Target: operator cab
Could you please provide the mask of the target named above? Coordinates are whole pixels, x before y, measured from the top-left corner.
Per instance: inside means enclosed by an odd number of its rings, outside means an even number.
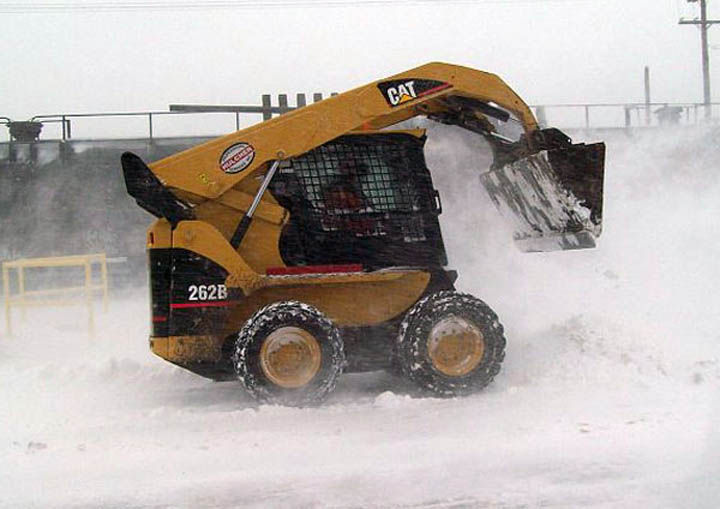
[[[284,162],[269,188],[277,201],[290,212],[290,220],[283,230],[280,242],[280,254],[287,265],[360,264],[369,269],[399,266],[443,267],[447,262],[438,219],[441,210],[438,193],[433,187],[431,176],[425,162],[423,150],[426,138],[423,130],[344,135],[298,157]]]

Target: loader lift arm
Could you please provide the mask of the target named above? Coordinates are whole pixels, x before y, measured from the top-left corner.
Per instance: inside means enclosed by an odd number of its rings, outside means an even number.
[[[496,159],[489,171],[481,175],[481,180],[494,203],[515,223],[516,239],[521,249],[529,251],[593,247],[601,228],[604,144],[573,145],[569,138],[555,129],[540,129],[530,109],[516,93],[496,75],[465,67],[443,63],[430,63],[411,70],[365,85],[172,155],[148,166],[155,176],[182,201],[192,205],[208,201],[229,201],[225,194],[242,192],[246,198],[257,194],[260,177],[274,161],[292,159],[345,134],[361,131],[377,131],[418,116],[460,127],[482,135],[492,147]],[[515,123],[522,136],[509,138],[498,131],[498,124]],[[261,202],[271,207],[276,203],[267,194]]]
[[[178,153],[149,165],[155,174],[169,187],[212,199],[216,198],[245,179],[252,178],[257,170],[264,170],[270,160],[293,158],[342,135],[357,130],[379,130],[418,116],[442,116],[445,122],[467,122],[466,116],[475,117],[481,122],[486,117],[479,111],[470,111],[466,100],[464,109],[448,98],[462,97],[487,106],[492,103],[514,114],[521,122],[526,133],[537,131],[538,125],[528,106],[496,75],[464,67],[441,63],[431,63],[346,92]],[[250,165],[237,173],[223,173],[218,162],[227,148],[239,143],[249,144],[254,150],[254,157]],[[195,175],[199,167],[212,174],[212,182],[204,182]],[[406,91],[405,98],[397,96]],[[393,100],[400,101],[397,105],[391,104]]]

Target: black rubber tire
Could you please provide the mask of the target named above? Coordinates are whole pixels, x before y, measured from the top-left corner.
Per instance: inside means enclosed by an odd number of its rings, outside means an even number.
[[[245,324],[237,336],[233,361],[237,377],[252,396],[259,402],[292,406],[310,406],[318,404],[334,389],[338,377],[346,365],[343,341],[336,326],[321,312],[312,306],[296,301],[283,301],[268,305],[256,312]],[[287,388],[276,385],[266,377],[260,365],[259,353],[263,342],[273,331],[285,326],[292,326],[304,329],[314,336],[320,346],[322,358],[319,371],[309,383],[300,388]]]
[[[450,291],[441,291],[430,295],[417,302],[407,313],[400,326],[395,349],[395,362],[400,366],[402,373],[423,390],[442,397],[449,397],[469,394],[480,390],[488,385],[498,373],[504,357],[506,342],[502,326],[497,316],[487,304],[472,295]],[[453,377],[436,370],[428,354],[427,344],[430,333],[435,324],[449,315],[455,315],[477,326],[483,334],[485,346],[483,355],[478,365],[466,375]]]

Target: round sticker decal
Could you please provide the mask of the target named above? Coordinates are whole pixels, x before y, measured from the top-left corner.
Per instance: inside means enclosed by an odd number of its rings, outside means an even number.
[[[255,156],[255,151],[251,144],[242,142],[231,146],[224,151],[220,159],[220,169],[227,174],[235,174],[247,168],[252,162]]]

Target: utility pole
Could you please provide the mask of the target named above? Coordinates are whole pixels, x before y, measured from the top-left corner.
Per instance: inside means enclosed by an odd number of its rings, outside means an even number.
[[[645,98],[646,125],[649,126],[651,122],[651,106],[650,77],[650,70],[648,66],[645,66],[644,71]]]
[[[703,73],[703,93],[706,119],[710,119],[712,115],[711,108],[711,97],[709,67],[709,58],[707,32],[710,26],[720,23],[720,20],[707,20],[707,0],[687,0],[688,3],[695,3],[699,1],[701,14],[700,19],[688,20],[681,18],[679,24],[699,25],[701,30],[702,67]]]

